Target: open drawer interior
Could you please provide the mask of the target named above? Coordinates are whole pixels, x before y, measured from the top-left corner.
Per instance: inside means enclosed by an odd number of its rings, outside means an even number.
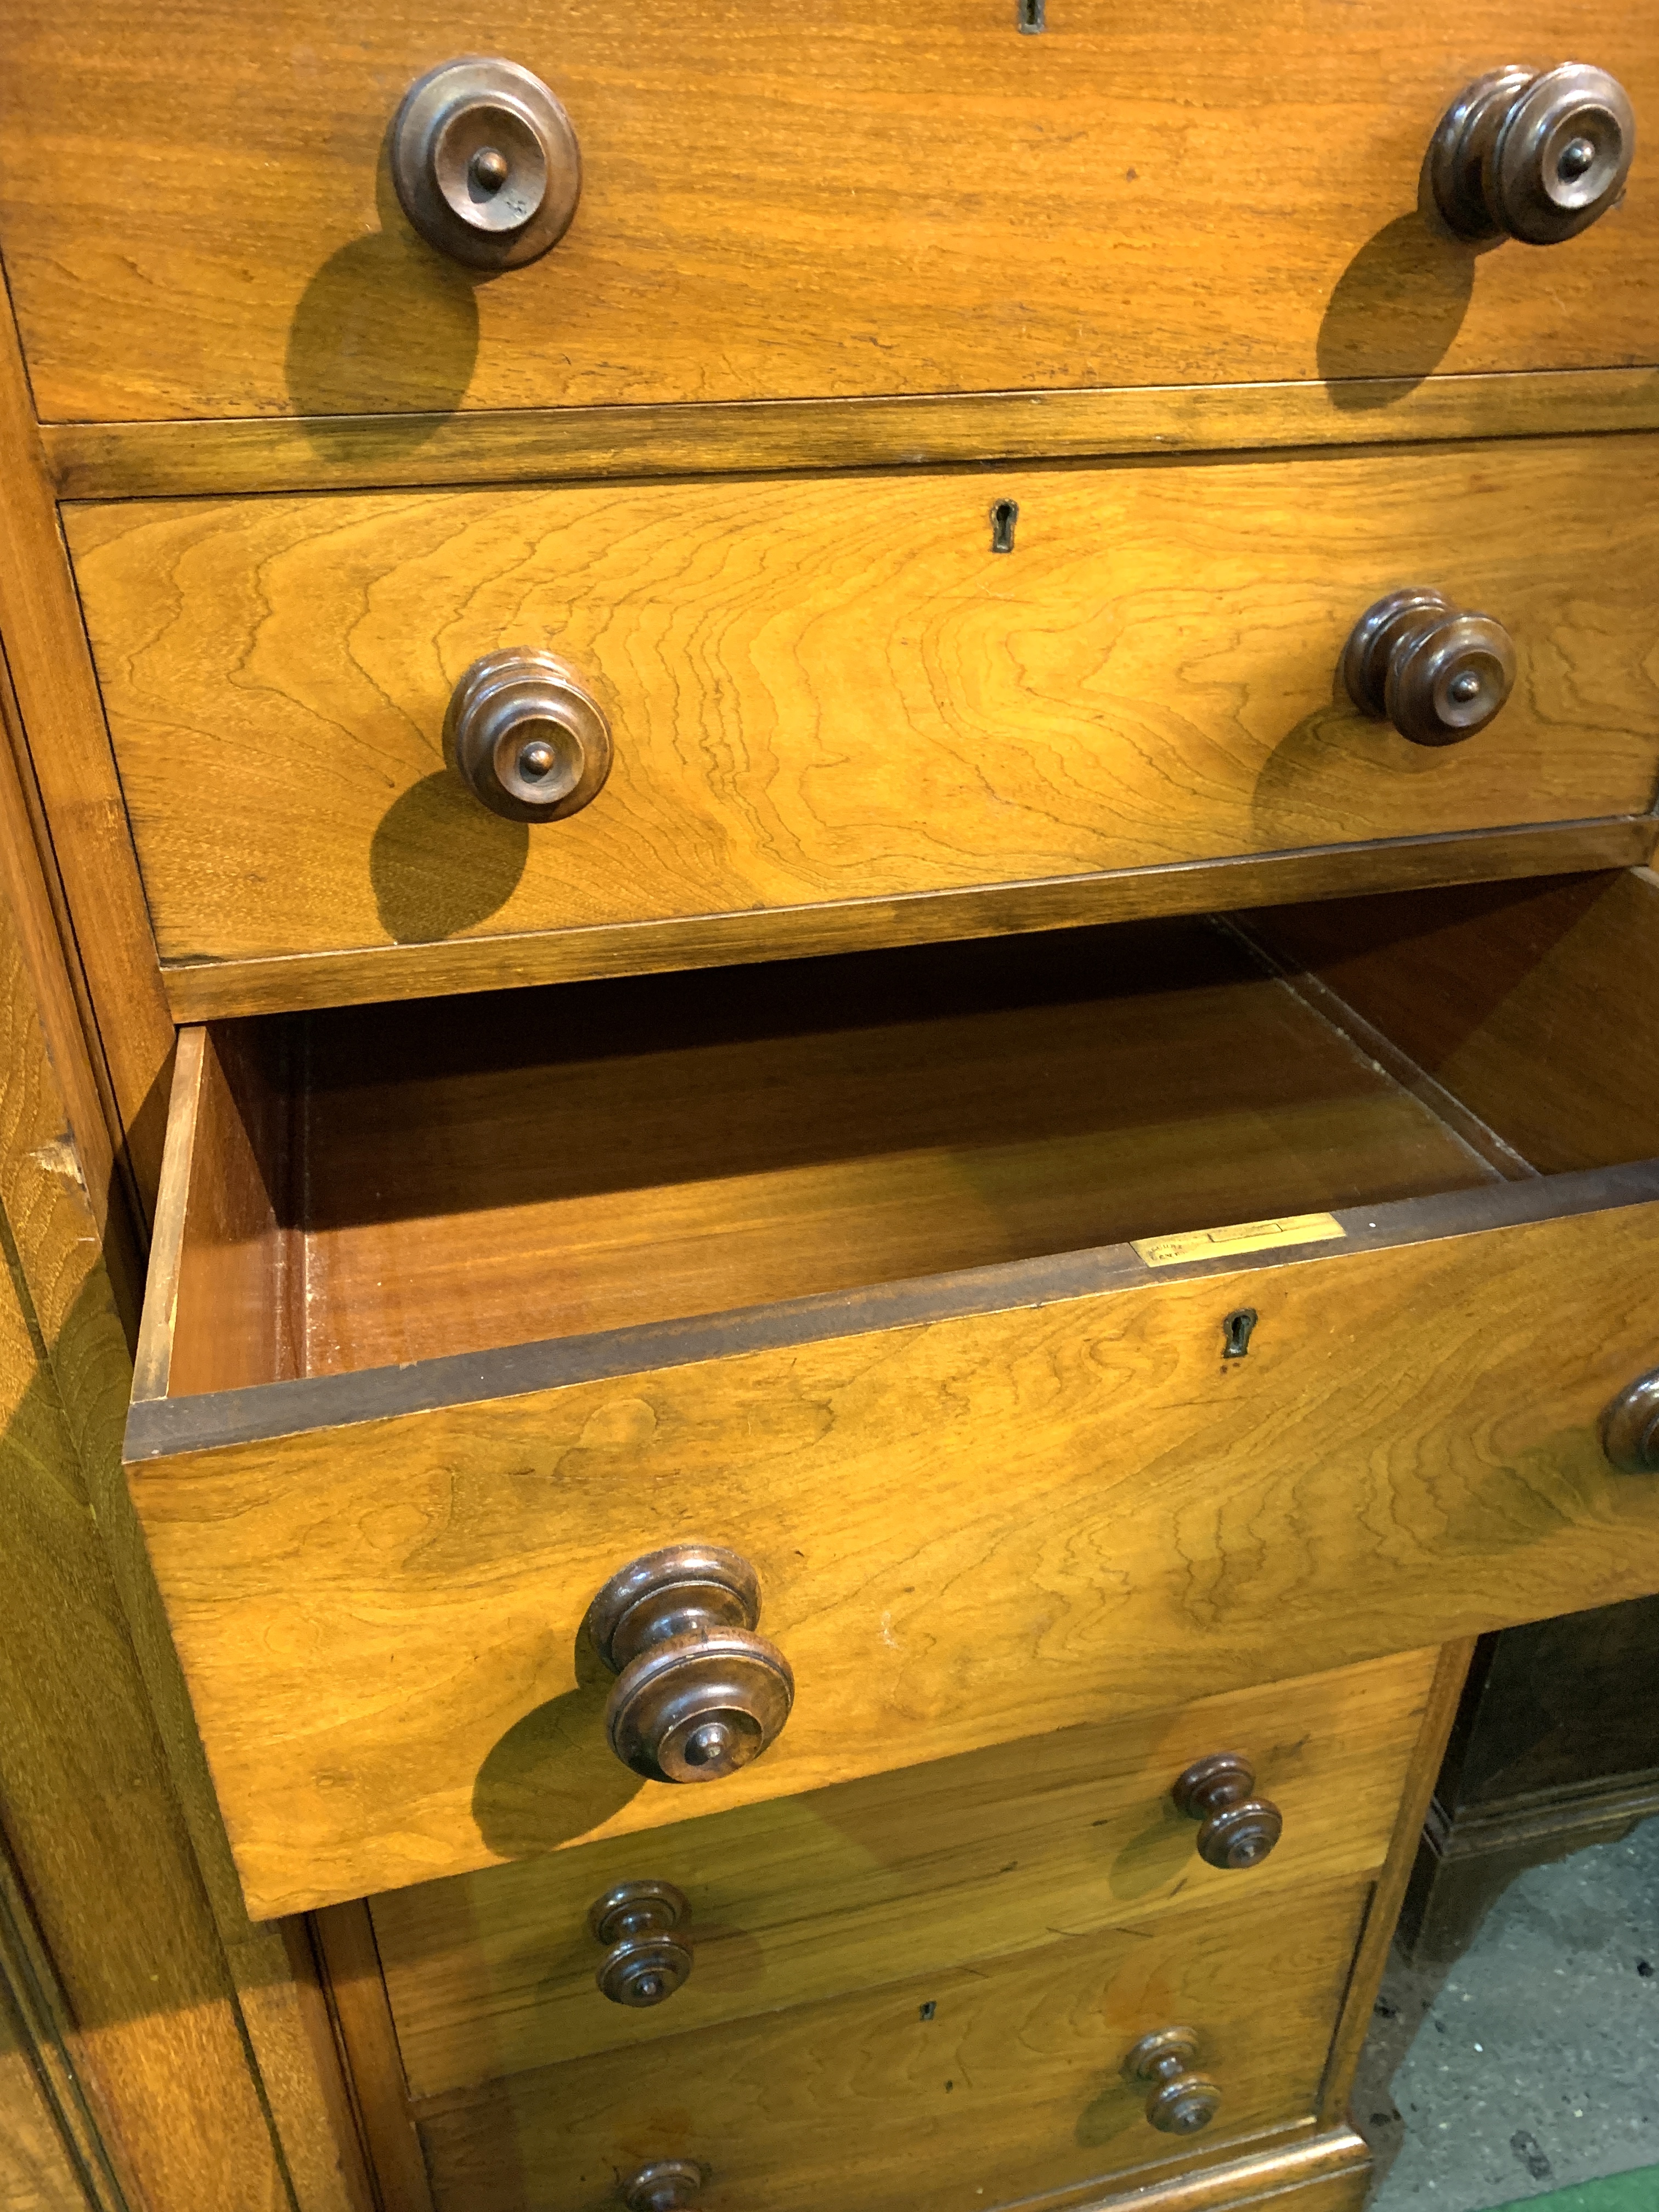
[[[149,1400],[369,1369],[684,1318],[1224,1224],[1413,1198],[1659,1155],[1659,878],[1640,872],[1352,900],[1250,916],[1158,923],[222,1024],[184,1034],[137,1395]]]

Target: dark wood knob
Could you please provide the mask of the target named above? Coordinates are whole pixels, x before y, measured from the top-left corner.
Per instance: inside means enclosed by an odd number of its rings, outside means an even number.
[[[590,1910],[589,1925],[598,1942],[609,1947],[595,1974],[599,1989],[611,2001],[635,2009],[661,2003],[684,1984],[693,1967],[693,1953],[688,1939],[672,1934],[687,1917],[689,1907],[684,1895],[672,1883],[647,1880],[622,1883],[599,1898]]]
[[[1132,2079],[1154,2084],[1145,2113],[1152,2126],[1165,2133],[1192,2134],[1208,2125],[1219,2111],[1223,2095],[1218,2085],[1194,2071],[1200,2045],[1195,2031],[1187,2027],[1173,2027],[1144,2036],[1129,2052],[1124,2066]]]
[[[1349,695],[1364,713],[1389,720],[1401,735],[1418,744],[1437,746],[1460,742],[1487,726],[1510,696],[1516,674],[1516,650],[1504,627],[1487,615],[1459,611],[1442,593],[1425,587],[1395,591],[1372,605],[1357,624],[1344,651],[1343,676]]]
[[[454,687],[444,726],[445,754],[480,801],[496,813],[518,821],[543,822],[568,817],[590,803],[605,784],[612,762],[609,725],[601,708],[569,667],[550,653],[529,647],[501,650],[472,662]]]
[[[1178,1810],[1201,1823],[1197,1839],[1198,1854],[1209,1864],[1223,1869],[1248,1869],[1268,1856],[1279,1840],[1283,1826],[1282,1814],[1271,1802],[1254,1797],[1255,1770],[1249,1759],[1236,1753],[1218,1753],[1194,1763],[1178,1778],[1172,1794]]]
[[[393,123],[391,146],[391,173],[400,203],[412,226],[438,251],[470,266],[495,271],[520,265],[544,255],[563,235],[574,214],[580,191],[580,160],[576,137],[565,111],[550,89],[527,69],[500,58],[469,56],[428,70],[409,88]]]
[[[792,1669],[774,1644],[754,1632],[761,1608],[757,1577],[740,1555],[721,1547],[682,1544],[645,1555],[611,1578],[592,1601],[586,1623],[589,1638],[602,1660],[618,1677],[607,1705],[606,1726],[611,1748],[625,1765],[648,1778],[676,1783],[708,1782],[732,1774],[770,1747],[788,1717],[795,1690]]]
[[[678,2212],[692,2203],[702,2185],[702,2171],[698,2166],[685,2160],[668,2160],[652,2163],[621,2181],[619,2193],[630,2212]]]
[[[1581,64],[1566,64],[1539,73],[1516,64],[1493,70],[1466,87],[1443,118],[1431,144],[1428,174],[1438,209],[1453,233],[1476,242],[1505,236],[1537,246],[1562,242],[1588,228],[1622,198],[1634,149],[1635,125],[1631,103],[1621,86],[1604,70]]]
[[[1627,1474],[1659,1474],[1659,1369],[1652,1370],[1633,1382],[1612,1401],[1603,1413],[1601,1426],[1602,1448],[1608,1461],[1616,1469]]]

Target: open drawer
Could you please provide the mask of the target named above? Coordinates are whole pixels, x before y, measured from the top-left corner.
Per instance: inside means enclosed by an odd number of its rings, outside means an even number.
[[[1659,1589],[1659,1483],[1609,1461],[1602,1416],[1659,1354],[1659,882],[1638,872],[1366,901],[1270,916],[1278,955],[1228,922],[1184,921],[220,1025],[184,1033],[127,1452],[131,1479],[247,1895],[261,1917],[1365,1657]],[[690,1786],[641,1778],[606,1741],[612,1679],[584,1624],[600,1588],[645,1554],[696,1543],[741,1553],[760,1590],[759,1631],[793,1668],[794,1710],[762,1756]],[[1613,1441],[1632,1469],[1659,1454],[1659,1429],[1626,1418]]]

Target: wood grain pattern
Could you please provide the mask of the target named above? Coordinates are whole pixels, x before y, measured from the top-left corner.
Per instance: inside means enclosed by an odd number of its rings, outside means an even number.
[[[949,2212],[964,2202],[994,2203],[1131,2173],[1146,2179],[1182,2146],[1157,2134],[1144,2118],[1145,2091],[1123,2078],[1122,2057],[1142,2033],[1181,2021],[1194,2025],[1224,2098],[1216,2142],[1310,2113],[1370,1885],[1350,1881],[1306,1890],[1294,1915],[1265,1915],[1238,1906],[1142,1926],[1128,1913],[1112,1929],[973,1968],[935,1972],[885,1988],[641,2046],[620,2067],[609,2054],[514,2078],[422,2118],[437,2212],[518,2212],[528,2200],[548,2212],[593,2212],[623,2174],[654,2158],[692,2157],[710,2172],[698,2201],[714,2212],[742,2212],[760,2201],[783,2212],[819,2212],[827,2193],[863,2212]]]
[[[66,1100],[95,1096],[89,1069],[66,1081],[58,1061],[79,1041],[67,1015],[68,979],[57,977],[60,1018],[50,1031],[40,1018],[41,969],[58,953],[46,919],[20,926],[9,899],[0,899],[0,1196],[8,1255],[3,1505],[7,1517],[0,1623],[4,1825],[53,1975],[62,1987],[66,2046],[131,2204],[195,2204],[204,2191],[243,2212],[355,2212],[311,2053],[285,2009],[291,1985],[279,1938],[247,1930],[221,1825],[119,1466],[119,1440],[132,1372]],[[9,884],[27,878],[23,855],[12,853]],[[214,1905],[232,1932],[228,1953],[215,1923]]]
[[[426,2168],[408,2106],[404,2077],[369,1916],[362,1904],[343,1904],[311,1917],[309,1926],[325,1978],[328,2002],[343,2054],[362,2135],[371,2154],[380,2201],[388,2212],[430,2212],[431,2198]]]
[[[76,961],[84,963],[97,1029],[94,1054],[106,1061],[139,1208],[153,1201],[165,1136],[166,1078],[174,1036],[157,972],[155,951],[94,676],[11,315],[0,311],[0,470],[8,490],[0,503],[0,641],[30,750],[29,764],[73,919]],[[59,994],[47,987],[44,1004],[51,1010]],[[95,1139],[82,1113],[89,1147]]]
[[[1644,812],[1659,769],[1659,690],[1651,673],[1659,524],[1626,490],[1646,444],[1567,440],[1481,449],[1248,463],[615,486],[110,506],[74,510],[68,525],[158,944],[167,960],[225,959],[767,912],[1379,838]],[[567,822],[527,827],[489,815],[443,765],[441,727],[452,684],[477,655],[511,643],[554,643],[607,705],[617,763],[598,800]],[[1463,745],[1421,749],[1334,696],[1333,670],[1358,613],[1401,574],[1500,614],[1519,641],[1521,682],[1498,723]],[[1022,509],[1014,554],[991,552],[988,503],[1007,495]]]
[[[248,492],[546,481],[777,469],[799,470],[1085,458],[1659,429],[1659,372],[1646,368],[1362,379],[1351,381],[1148,386],[1074,392],[988,392],[842,401],[823,399],[455,411],[446,414],[47,422],[40,434],[59,497],[73,501]]]
[[[1140,1926],[1171,1912],[1237,1904],[1272,1914],[1311,1884],[1378,1868],[1384,1856],[1437,1664],[1433,1650],[1099,1727],[1086,1726],[742,1810],[382,1896],[372,1901],[375,1933],[411,2092],[422,2096],[599,2051],[701,2033],[717,2023],[831,1996],[1097,1931],[1132,1911]],[[594,1984],[602,1951],[587,1926],[588,1906],[617,1882],[646,1877],[675,1882],[690,1900],[691,1978],[669,2002],[643,2011],[609,2002]],[[1224,1748],[1245,1752],[1286,1825],[1273,1856],[1243,1875],[1208,1867],[1195,1850],[1196,1826],[1170,1802],[1171,1784],[1192,1761]]]
[[[1264,938],[1310,968],[1363,1015],[1377,1022],[1540,1168],[1553,1173],[1659,1152],[1659,1040],[1646,1012],[1659,995],[1659,878],[1645,871],[1429,895],[1406,906],[1392,899],[1348,901],[1256,919]]]
[[[1469,78],[1512,57],[1594,58],[1621,77],[1645,126],[1659,105],[1659,42],[1646,13],[1620,9],[1588,28],[1570,0],[1470,0],[1453,21],[1420,0],[1359,0],[1335,23],[1278,0],[1242,21],[1218,0],[1076,0],[1042,38],[1019,37],[1011,9],[945,0],[927,10],[779,0],[733,40],[723,19],[654,0],[570,0],[555,25],[526,0],[469,21],[427,0],[341,28],[319,0],[291,0],[268,19],[218,3],[136,21],[121,0],[84,0],[71,40],[46,0],[24,0],[10,19],[1,130],[0,233],[43,416],[52,419],[349,412],[1321,377],[1329,379],[1650,363],[1659,197],[1639,164],[1620,212],[1567,246],[1476,254],[1432,236],[1416,213],[1423,154],[1443,107]],[[404,89],[421,70],[482,42],[541,73],[567,105],[584,150],[584,199],[566,241],[531,268],[481,284],[412,238],[388,187],[382,138]]]
[[[691,1535],[738,1547],[760,1571],[766,1630],[789,1656],[800,1686],[790,1726],[768,1756],[696,1798],[708,1812],[1094,1718],[1108,1717],[1659,1588],[1659,1494],[1607,1468],[1594,1433],[1602,1404],[1650,1361],[1659,1328],[1659,1206],[1648,1203],[1465,1236],[1304,1249],[1285,1265],[1215,1273],[872,1334],[837,1334],[474,1403],[145,1460],[129,1471],[252,1912],[283,1911],[688,1817],[685,1792],[635,1782],[605,1749],[599,1723],[607,1685],[579,1637],[585,1606],[607,1574],[650,1547]],[[1246,1302],[1261,1316],[1248,1360],[1218,1358],[1224,1316]],[[1415,1351],[1428,1334],[1441,1355],[1427,1373]]]
[[[179,1022],[493,989],[854,951],[881,945],[937,942],[1143,920],[1152,915],[1194,915],[1346,894],[1362,884],[1370,892],[1645,865],[1659,840],[1659,817],[1647,814],[1596,822],[1356,843],[1309,851],[1096,873],[997,890],[944,892],[711,917],[706,921],[619,925],[263,959],[170,963],[162,970],[170,1006]]]

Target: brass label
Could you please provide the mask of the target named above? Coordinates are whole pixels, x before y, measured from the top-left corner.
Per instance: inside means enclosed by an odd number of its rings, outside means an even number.
[[[1346,1232],[1331,1212],[1320,1212],[1240,1224],[1133,1242],[1133,1249],[1148,1267],[1167,1267],[1212,1256],[1224,1256],[1273,1248],[1343,1238]]]

